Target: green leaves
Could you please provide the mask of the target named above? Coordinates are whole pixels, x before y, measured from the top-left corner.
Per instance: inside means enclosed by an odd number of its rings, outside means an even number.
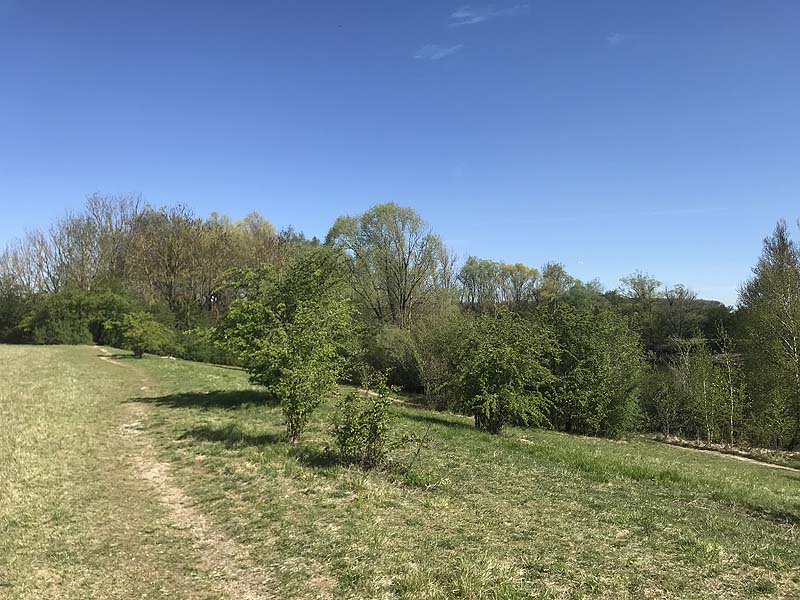
[[[553,405],[549,413],[551,422],[556,428],[575,433],[614,436],[632,428],[638,411],[638,391],[644,363],[638,337],[618,315],[603,309],[577,308],[562,304],[548,317],[558,339],[558,353],[553,369],[558,378],[553,387]]]
[[[282,273],[268,266],[255,271],[245,270],[234,284],[239,294],[215,333],[219,345],[236,356],[248,372],[253,382],[262,385],[280,401],[286,421],[288,438],[293,444],[298,441],[311,415],[326,395],[332,392],[344,368],[351,334],[352,308],[342,284],[341,270],[336,267],[341,264],[341,254],[329,248],[316,248],[296,257]]]
[[[458,350],[458,356],[461,409],[475,418],[476,427],[494,433],[499,433],[505,425],[513,422],[524,423],[537,423],[543,420],[547,403],[543,391],[552,380],[552,375],[544,363],[544,357],[550,349],[552,341],[544,329],[514,313],[502,310],[493,315],[481,315],[465,323]]]
[[[390,395],[395,390],[386,384],[386,375],[377,373],[363,383],[364,389],[359,392],[352,392],[343,397],[339,403],[335,417],[333,431],[338,452],[344,460],[355,463],[365,469],[371,469],[385,463],[393,443],[389,438],[390,420],[389,407],[392,401]]]
[[[125,315],[122,321],[121,329],[124,342],[127,348],[131,349],[136,357],[142,357],[145,352],[149,353],[160,354],[170,350],[175,341],[174,331],[159,322],[149,313],[140,311]]]

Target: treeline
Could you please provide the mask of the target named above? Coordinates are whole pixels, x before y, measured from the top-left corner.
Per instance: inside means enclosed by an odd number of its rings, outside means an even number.
[[[561,264],[549,261],[540,268],[469,257],[459,261],[413,209],[383,203],[360,215],[339,217],[323,242],[290,230],[278,231],[256,212],[238,222],[217,214],[201,219],[185,207],[152,207],[136,196],[91,196],[82,213],[65,215],[45,231],[32,232],[6,247],[0,258],[0,341],[16,343],[98,343],[207,361],[241,365],[283,401],[292,439],[298,438],[305,419],[333,380],[361,382],[367,371],[386,373],[390,383],[421,394],[434,410],[455,410],[474,417],[477,428],[498,433],[506,424],[533,424],[581,434],[615,436],[628,431],[643,430],[719,442],[789,448],[800,446],[800,254],[782,221],[768,239],[751,279],[743,285],[737,311],[713,301],[701,300],[683,285],[667,287],[641,271],[622,279],[617,290],[606,290],[596,281],[583,282],[569,275]]]

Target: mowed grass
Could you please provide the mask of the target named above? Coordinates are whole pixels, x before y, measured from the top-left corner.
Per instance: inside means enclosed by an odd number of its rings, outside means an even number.
[[[151,488],[137,476],[134,463],[138,450],[121,432],[121,426],[128,420],[123,399],[140,393],[146,383],[138,373],[120,373],[120,367],[97,359],[97,349],[85,347],[62,347],[0,346],[0,598],[26,599],[53,598],[216,598],[212,579],[196,569],[200,553],[171,522],[163,505],[154,497]]]
[[[198,566],[197,550],[170,526],[164,506],[137,481],[119,432],[128,399],[137,397],[147,408],[143,432],[176,481],[211,522],[245,549],[253,567],[269,575],[263,597],[420,598],[800,598],[800,473],[740,462],[732,458],[662,445],[646,440],[615,441],[575,437],[542,430],[511,429],[502,438],[474,431],[470,420],[404,405],[394,406],[396,431],[418,433],[429,440],[414,461],[414,448],[400,454],[394,467],[372,474],[336,464],[328,453],[332,399],[323,406],[299,448],[284,443],[280,409],[254,388],[240,370],[155,357],[117,359],[124,367],[99,360],[97,348],[0,348],[2,438],[0,453],[16,455],[11,468],[0,464],[0,586],[14,598],[54,589],[38,582],[41,568],[61,582],[76,580],[61,597],[115,597],[126,578],[126,557],[140,561],[150,580],[133,582],[129,597],[140,597],[163,579],[163,598],[213,595],[210,576]],[[52,442],[45,429],[61,431]]]

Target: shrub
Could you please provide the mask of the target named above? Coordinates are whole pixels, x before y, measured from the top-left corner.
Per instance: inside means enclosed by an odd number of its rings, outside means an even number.
[[[85,298],[79,294],[71,292],[62,292],[56,294],[40,295],[35,297],[30,311],[21,322],[21,328],[32,342],[38,344],[90,344],[93,340],[89,327],[89,318]]]
[[[125,315],[135,310],[135,304],[133,300],[121,294],[109,291],[104,291],[86,295],[83,300],[83,309],[87,317],[87,326],[95,343],[120,347],[124,341],[121,332],[110,324],[121,322]]]
[[[145,353],[162,354],[171,350],[174,345],[174,331],[156,320],[153,316],[148,313],[139,311],[126,315],[123,319],[121,328],[125,347],[131,350],[137,358],[141,358]]]
[[[122,334],[119,327],[125,315],[134,310],[134,302],[127,297],[111,291],[97,291],[88,293],[69,290],[51,294],[38,295],[29,301],[27,313],[20,323],[20,329],[25,332],[26,339],[34,343],[43,344],[86,344],[93,343],[122,346]]]
[[[10,276],[0,276],[0,343],[16,343],[25,341],[25,335],[21,327],[25,315],[29,308],[29,297],[21,287],[17,285]]]
[[[236,365],[237,361],[232,356],[215,344],[212,338],[212,330],[208,328],[194,328],[194,329],[178,332],[175,355],[186,360],[211,363],[225,365]]]
[[[355,463],[364,469],[371,469],[385,463],[391,444],[389,438],[390,420],[389,407],[392,401],[390,395],[397,390],[388,385],[384,374],[375,374],[363,383],[364,389],[360,391],[353,391],[342,398],[335,414],[333,431],[339,455],[346,461]]]
[[[367,330],[363,344],[366,350],[364,358],[368,368],[376,371],[385,372],[390,383],[399,386],[408,391],[417,391],[420,387],[420,382],[414,359],[411,335],[409,331],[392,324],[383,324],[376,327],[371,327]]]
[[[216,332],[217,343],[239,361],[249,373],[253,382],[264,386],[280,401],[290,443],[297,443],[310,417],[325,397],[334,390],[345,365],[344,355],[350,348],[352,309],[343,283],[340,254],[325,247],[315,249],[294,258],[283,273],[267,265],[256,271],[245,270],[234,284],[238,295]]]
[[[540,326],[506,310],[501,310],[493,315],[483,314],[469,321],[462,334],[459,355],[460,410],[474,417],[477,429],[497,434],[509,423],[535,424],[544,420],[547,402],[544,392],[553,379],[543,360],[553,345],[549,333]]]
[[[558,347],[552,369],[558,380],[553,387],[552,404],[547,414],[553,427],[569,432],[593,435],[616,436],[633,428],[639,417],[639,389],[644,365],[643,354],[638,337],[621,317],[607,310],[588,307],[576,308],[566,304],[559,304],[550,314],[549,320],[558,340]]]
[[[453,403],[458,379],[458,357],[455,351],[458,347],[460,338],[466,319],[457,309],[429,314],[415,322],[410,332],[412,340],[411,347],[418,375],[427,403],[431,408],[441,411],[445,410]]]

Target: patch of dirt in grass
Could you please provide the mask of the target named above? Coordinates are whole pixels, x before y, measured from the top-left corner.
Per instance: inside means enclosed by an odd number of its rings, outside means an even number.
[[[147,412],[147,407],[140,403],[131,403],[127,405],[131,420],[122,426],[123,434],[133,439],[139,453],[133,457],[138,475],[156,490],[162,502],[168,509],[172,520],[177,528],[185,532],[199,550],[202,561],[200,567],[217,581],[221,591],[227,596],[239,600],[259,600],[279,597],[270,591],[272,584],[267,574],[253,565],[247,552],[241,545],[218,531],[196,507],[193,501],[177,485],[170,474],[168,464],[158,461],[141,428],[141,423]]]
[[[110,356],[110,352],[106,348],[99,346],[94,346],[94,348],[98,350],[104,354],[104,356],[99,356],[100,359],[106,362],[108,362],[117,366],[125,367],[129,366],[114,359]]]

